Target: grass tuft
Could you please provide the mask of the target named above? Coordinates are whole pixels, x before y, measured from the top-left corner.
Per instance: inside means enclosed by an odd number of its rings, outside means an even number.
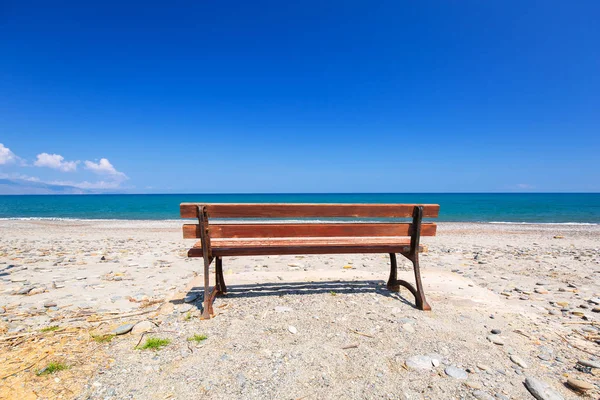
[[[112,341],[112,339],[116,336],[113,334],[102,334],[104,335],[100,335],[92,336],[92,338],[95,342],[100,343],[108,343]]]
[[[191,312],[188,312],[185,317],[185,319],[184,317],[185,321],[187,321],[191,320],[192,316]]]
[[[331,296],[337,296],[337,293],[334,291],[330,291]]]
[[[158,350],[166,346],[172,342],[168,339],[152,338],[148,338],[144,344],[140,346],[136,347],[139,349],[142,350],[152,349],[150,350]]]
[[[207,339],[207,337],[206,335],[194,334],[193,336],[188,338],[187,340],[189,341],[193,341],[197,343],[199,343]]]
[[[57,325],[52,325],[54,326],[49,326],[41,329],[40,331],[43,332],[52,332],[57,330],[61,328]]]
[[[63,363],[59,362],[50,362],[46,367],[36,373],[39,376],[52,374],[59,371],[65,370],[70,368],[69,366]]]

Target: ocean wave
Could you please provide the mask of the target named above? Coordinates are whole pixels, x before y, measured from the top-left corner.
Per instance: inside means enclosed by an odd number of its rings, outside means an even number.
[[[491,221],[489,222],[485,222],[483,223],[495,224],[499,224],[522,225],[561,225],[582,226],[595,226],[599,223],[594,223],[572,222],[521,222],[499,221]]]
[[[185,219],[138,219],[110,218],[81,218],[59,217],[0,217],[0,221],[68,221],[75,222],[79,221],[84,222],[118,222],[122,221],[145,222],[185,222]]]

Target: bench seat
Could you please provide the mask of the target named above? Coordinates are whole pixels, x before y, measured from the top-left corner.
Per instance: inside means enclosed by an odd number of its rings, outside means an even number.
[[[233,239],[211,239],[211,246],[212,256],[243,256],[276,255],[325,254],[377,253],[407,253],[410,249],[410,238],[402,237],[326,237],[306,237],[302,238],[255,238]],[[198,241],[188,252],[188,257],[203,257],[201,241]]]

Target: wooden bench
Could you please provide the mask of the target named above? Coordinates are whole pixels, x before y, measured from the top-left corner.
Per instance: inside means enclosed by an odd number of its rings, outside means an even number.
[[[211,204],[181,203],[180,208],[181,218],[197,218],[197,224],[183,224],[183,237],[200,239],[188,252],[188,257],[202,257],[204,261],[204,298],[202,318],[207,319],[213,315],[213,303],[216,296],[227,292],[223,274],[222,258],[229,256],[373,253],[388,253],[392,262],[387,286],[389,290],[398,292],[401,285],[405,287],[415,296],[417,309],[432,310],[426,300],[421,280],[419,265],[420,237],[436,235],[436,223],[422,223],[422,218],[436,218],[439,212],[439,205],[411,204]],[[397,252],[412,261],[414,269],[416,288],[411,283],[397,279]],[[215,287],[210,291],[209,266],[215,259]],[[289,218],[302,219],[328,218],[327,222],[289,222]],[[356,221],[357,217],[371,220],[367,222]],[[411,222],[397,219],[411,217]],[[386,222],[373,222],[374,218]]]

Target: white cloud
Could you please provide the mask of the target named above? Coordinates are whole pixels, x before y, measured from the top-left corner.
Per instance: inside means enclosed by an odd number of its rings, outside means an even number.
[[[9,173],[11,174],[4,173],[0,173],[0,179],[7,179],[14,180],[14,179],[30,181],[31,182],[40,182],[40,179],[37,177],[30,176],[22,174],[16,173]]]
[[[120,187],[120,181],[103,181],[91,182],[85,181],[81,182],[63,181],[52,181],[47,183],[54,185],[67,186],[76,187],[82,189],[116,189]]]
[[[65,161],[63,156],[56,154],[41,153],[37,155],[37,159],[34,163],[35,166],[40,167],[46,167],[59,170],[65,172],[69,172],[76,171],[77,166],[80,161]]]
[[[3,165],[8,164],[14,162],[18,160],[18,157],[7,147],[5,147],[1,142],[0,144],[0,165]]]
[[[112,181],[121,182],[129,178],[122,172],[116,170],[109,160],[105,158],[101,158],[99,162],[95,163],[91,161],[85,161],[85,168],[88,169],[97,174],[107,176],[111,178]]]

